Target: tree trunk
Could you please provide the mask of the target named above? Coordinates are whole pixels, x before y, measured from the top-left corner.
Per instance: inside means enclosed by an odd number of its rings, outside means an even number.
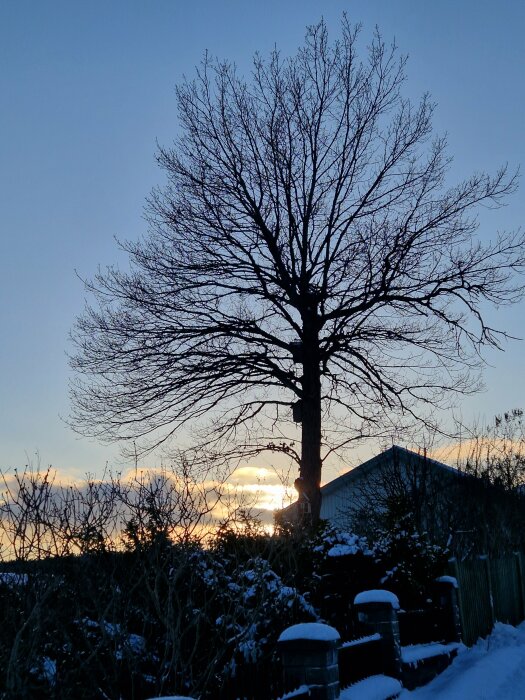
[[[303,316],[303,359],[302,394],[302,435],[300,475],[302,482],[302,492],[299,500],[302,507],[304,524],[310,523],[314,526],[319,522],[321,503],[320,481],[321,481],[321,386],[319,348],[319,335],[317,319],[317,310],[315,306],[306,310]]]

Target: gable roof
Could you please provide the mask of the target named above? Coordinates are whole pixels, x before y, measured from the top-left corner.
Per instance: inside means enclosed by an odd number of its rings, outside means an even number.
[[[419,463],[423,466],[430,467],[436,470],[444,470],[449,473],[457,475],[459,472],[452,467],[441,462],[399,446],[394,444],[393,446],[358,466],[352,469],[321,487],[321,491],[322,495],[330,495],[343,487],[351,485],[355,481],[360,479],[376,469],[380,467],[384,467],[390,464],[394,464],[398,461],[404,462],[408,462],[412,465]]]
[[[446,474],[450,476],[457,476],[463,474],[456,469],[429,457],[425,454],[420,454],[397,445],[393,446],[324,485],[321,489],[322,499],[322,510],[330,499],[330,496],[336,495],[338,491],[350,487],[378,469],[397,464],[403,464],[414,466],[420,465],[426,469],[430,468],[436,474]],[[274,512],[275,521],[285,521],[289,517],[293,518],[299,502],[295,501],[289,505]]]

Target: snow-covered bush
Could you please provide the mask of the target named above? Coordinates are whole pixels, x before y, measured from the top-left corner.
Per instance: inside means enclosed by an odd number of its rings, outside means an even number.
[[[255,669],[269,669],[280,633],[295,623],[319,620],[334,625],[346,640],[355,634],[351,600],[364,589],[387,588],[396,591],[405,607],[404,591],[419,586],[442,556],[400,522],[391,532],[383,532],[374,546],[363,538],[325,525],[307,537],[293,534],[273,537],[263,532],[223,532],[209,547],[193,541],[179,542],[156,538],[123,552],[98,552],[21,564],[0,576],[0,695],[7,700],[22,697],[26,687],[36,700],[69,697],[84,699],[107,696],[131,700],[172,693],[210,699],[235,691],[235,682]]]
[[[271,654],[275,647],[275,642],[282,630],[298,621],[316,620],[318,616],[315,610],[305,597],[295,588],[284,584],[282,580],[271,568],[266,560],[259,558],[248,561],[231,575],[227,587],[221,594],[223,605],[232,612],[220,616],[215,622],[225,631],[226,640],[232,651],[232,661],[256,662],[266,654]]]
[[[404,608],[416,608],[426,603],[432,582],[445,571],[449,554],[446,548],[433,543],[425,532],[420,532],[415,529],[412,519],[408,513],[391,524],[388,530],[377,531],[374,546],[376,560],[384,572],[380,580],[381,587],[392,591],[397,594]]]

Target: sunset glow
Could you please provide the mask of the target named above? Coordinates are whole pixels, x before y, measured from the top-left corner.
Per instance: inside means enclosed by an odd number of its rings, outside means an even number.
[[[273,470],[263,467],[242,466],[238,468],[232,475],[227,486],[229,492],[244,496],[254,510],[273,511],[284,507],[294,500],[294,490],[281,482],[278,476]]]

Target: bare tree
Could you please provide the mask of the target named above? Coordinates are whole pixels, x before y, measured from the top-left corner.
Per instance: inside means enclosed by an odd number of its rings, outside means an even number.
[[[459,445],[457,463],[458,469],[466,478],[460,480],[460,488],[457,495],[457,510],[463,520],[463,527],[458,534],[458,548],[462,548],[461,554],[473,552],[498,556],[523,549],[525,545],[525,428],[522,409],[513,409],[495,417],[494,422],[488,425],[476,424],[472,426],[459,425],[463,439]]]
[[[525,485],[525,427],[522,409],[515,408],[494,417],[494,423],[486,426],[476,425],[469,427],[462,424],[458,427],[462,438],[458,452],[458,467],[466,473],[481,479],[492,485],[510,492],[523,492]]]
[[[157,159],[167,175],[167,186],[154,192],[149,201],[150,234],[141,241],[123,243],[131,262],[130,272],[109,268],[88,284],[96,303],[79,318],[74,334],[77,350],[71,362],[78,378],[73,387],[73,424],[84,433],[108,439],[142,439],[142,445],[158,444],[185,426],[209,422],[207,439],[252,450],[267,448],[287,452],[300,463],[299,488],[315,522],[319,514],[321,467],[328,454],[362,436],[377,433],[396,415],[417,419],[448,394],[472,390],[482,346],[498,346],[501,335],[483,319],[484,303],[505,304],[520,299],[524,288],[515,274],[524,271],[524,236],[505,232],[489,243],[475,239],[477,205],[498,206],[515,188],[516,178],[503,167],[494,177],[477,173],[454,187],[444,185],[449,162],[444,138],[432,137],[432,105],[426,95],[416,107],[402,95],[405,60],[376,33],[362,62],[357,55],[358,30],[343,19],[341,39],[330,45],[324,22],[308,29],[304,46],[289,60],[274,51],[267,60],[256,55],[250,80],[241,78],[232,64],[204,58],[195,78],[178,87],[181,133],[173,148],[161,148]],[[292,406],[294,420],[300,424],[300,451],[296,452],[286,425]]]

